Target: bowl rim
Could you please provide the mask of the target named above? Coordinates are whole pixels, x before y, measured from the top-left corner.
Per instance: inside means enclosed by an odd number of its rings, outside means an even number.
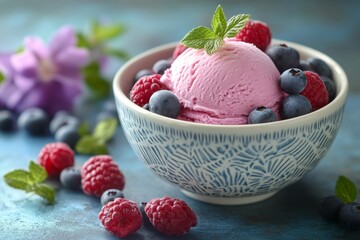
[[[113,90],[115,98],[138,114],[140,114],[148,119],[163,125],[178,126],[182,128],[186,128],[199,130],[200,129],[207,130],[214,129],[231,131],[237,129],[247,130],[245,132],[263,132],[270,129],[282,129],[301,125],[315,121],[333,113],[345,103],[348,92],[348,80],[345,72],[341,66],[333,59],[327,55],[319,51],[304,45],[284,40],[272,39],[271,44],[276,44],[283,43],[298,50],[301,56],[303,54],[317,57],[323,60],[330,65],[330,66],[334,75],[338,77],[334,79],[337,89],[337,95],[332,101],[322,108],[307,114],[297,117],[289,119],[284,119],[267,123],[253,124],[231,125],[211,124],[192,122],[165,117],[151,112],[140,107],[131,101],[121,88],[122,76],[128,69],[131,66],[143,58],[166,51],[171,52],[179,42],[167,43],[147,50],[135,56],[122,65],[116,72],[113,82]]]

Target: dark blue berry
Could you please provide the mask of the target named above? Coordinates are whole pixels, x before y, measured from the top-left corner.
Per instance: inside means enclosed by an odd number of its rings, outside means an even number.
[[[113,113],[114,116],[117,116],[117,109],[116,104],[114,100],[108,100],[104,102],[103,107],[103,111],[104,111],[108,112]]]
[[[285,92],[290,94],[294,94],[302,92],[305,88],[307,84],[307,80],[306,76],[302,70],[296,68],[292,68],[287,70],[286,70],[281,74],[279,79],[280,87]]]
[[[149,104],[147,102],[142,108],[146,109],[144,110],[149,110]]]
[[[74,149],[76,144],[80,138],[79,132],[78,129],[78,125],[66,125],[61,127],[56,131],[55,135],[55,139],[57,142],[61,142],[65,143],[70,147],[73,149]]]
[[[307,60],[309,64],[313,70],[315,72],[320,76],[325,76],[331,79],[332,79],[332,71],[330,67],[329,67],[327,63],[326,63],[322,60],[318,58],[310,58]]]
[[[313,70],[309,64],[306,60],[300,60],[299,68],[303,71],[313,71]]]
[[[144,76],[148,76],[154,74],[154,72],[152,70],[148,69],[143,69],[139,71],[135,74],[134,79],[134,83],[136,83],[140,78]]]
[[[141,202],[137,204],[139,205],[138,206],[141,213],[143,219],[143,223],[145,227],[151,227],[153,226],[149,219],[149,218],[146,213],[145,210],[145,209],[147,202]]]
[[[124,196],[123,192],[117,189],[108,189],[101,195],[101,199],[100,200],[102,205],[104,205],[116,199],[117,198],[124,198]]]
[[[49,123],[49,118],[46,112],[39,108],[29,108],[20,114],[18,120],[18,126],[20,129],[24,129],[25,131],[31,135],[36,136],[44,135],[44,134],[48,133]]]
[[[285,44],[282,44],[278,45],[273,45],[269,47],[266,53],[271,59],[274,63],[278,70],[279,70],[280,74],[286,70],[290,68],[299,68],[300,62],[300,56],[297,50],[291,47],[289,47]]]
[[[54,135],[58,130],[60,128],[67,125],[79,126],[80,124],[80,122],[78,118],[65,113],[58,113],[60,114],[56,114],[52,120],[51,120],[49,128],[50,129],[50,133]]]
[[[263,106],[259,106],[261,107],[258,107],[252,111],[250,113],[248,117],[248,123],[250,124],[263,123],[276,121],[276,116],[275,112],[271,109]]]
[[[342,226],[353,229],[360,229],[360,204],[358,203],[348,203],[344,205],[343,205],[339,213],[339,222]]]
[[[334,81],[329,78],[325,76],[320,76],[324,83],[329,95],[329,101],[332,101],[336,96],[336,87]]]
[[[326,219],[330,221],[334,221],[338,219],[339,213],[341,208],[344,204],[344,203],[341,199],[336,196],[331,196],[327,197],[321,202],[319,212],[320,210],[320,214]]]
[[[166,59],[160,59],[162,60],[158,60],[153,66],[153,71],[158,74],[162,75],[165,71],[166,69],[170,68],[171,64],[171,61]]]
[[[9,132],[15,129],[15,114],[8,110],[0,110],[0,131],[5,132]]]
[[[297,117],[311,112],[312,108],[311,104],[308,99],[304,96],[299,94],[295,94],[291,95],[288,95],[283,101],[282,108],[282,112],[283,118],[287,119]]]
[[[176,118],[180,112],[180,104],[178,98],[171,92],[167,90],[159,90],[154,93],[150,98],[149,103],[149,109],[150,111],[161,115],[164,116],[172,118]]]
[[[82,189],[81,184],[81,174],[80,170],[74,167],[68,167],[61,171],[60,176],[60,181],[63,186],[67,188],[72,190],[79,191]]]

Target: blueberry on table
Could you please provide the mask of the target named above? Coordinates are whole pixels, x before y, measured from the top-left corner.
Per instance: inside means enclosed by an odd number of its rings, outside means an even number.
[[[20,129],[24,129],[25,131],[31,135],[36,136],[44,135],[48,132],[49,122],[49,118],[47,113],[41,109],[39,108],[29,108],[20,114],[18,120],[18,126]]]
[[[0,110],[0,131],[5,132],[9,132],[15,129],[15,114],[8,110]]]
[[[100,200],[102,205],[108,204],[107,203],[112,201],[117,198],[124,198],[124,195],[122,191],[117,189],[108,189],[101,195],[101,199]]]
[[[296,94],[302,92],[305,88],[307,83],[307,79],[305,73],[301,70],[297,68],[292,68],[287,70],[286,70],[281,74],[279,79],[280,87],[282,90],[289,94]]]
[[[297,117],[311,112],[312,108],[311,104],[307,98],[302,95],[298,94],[291,94],[293,95],[289,95],[283,100],[282,107],[282,114],[285,119],[287,119]]]
[[[171,64],[171,61],[166,59],[162,59],[155,62],[155,64],[153,66],[153,71],[157,74],[158,74],[162,75],[165,71],[166,69],[170,68]]]
[[[148,69],[143,69],[139,71],[135,74],[134,79],[134,83],[136,82],[141,78],[145,76],[148,76],[154,74],[154,72],[152,70]]]
[[[326,219],[330,221],[334,221],[338,219],[339,214],[340,210],[344,204],[344,203],[341,199],[336,196],[331,196],[327,197],[321,202],[319,212],[320,210],[320,214]]]
[[[108,100],[104,102],[103,107],[103,111],[109,112],[114,114],[113,115],[117,116],[117,109],[115,101],[111,99],[112,100]]]
[[[62,142],[67,144],[70,148],[74,149],[76,144],[80,138],[79,132],[78,129],[78,125],[66,125],[61,127],[56,131],[55,136],[55,140],[58,142]]]
[[[270,46],[266,52],[268,56],[269,56],[281,74],[282,73],[286,70],[290,68],[299,68],[300,64],[300,56],[297,50],[291,47],[289,47],[285,44],[280,44],[278,45],[274,45]]]
[[[51,120],[49,128],[50,129],[50,133],[54,135],[61,127],[68,125],[72,125],[77,127],[80,125],[80,121],[77,117],[66,114],[56,114],[52,120]]]
[[[63,186],[67,188],[72,190],[79,191],[82,189],[81,184],[81,170],[74,167],[69,167],[64,169],[63,169],[60,174],[60,181]]]
[[[259,106],[261,107],[258,107],[252,111],[250,113],[248,117],[248,122],[249,124],[264,123],[276,121],[276,116],[275,112],[271,109],[263,106]]]
[[[330,67],[329,67],[327,63],[326,63],[322,60],[318,58],[312,57],[314,58],[309,58],[307,61],[309,65],[310,65],[314,72],[321,76],[325,76],[331,79],[332,79],[332,71]]]
[[[360,204],[352,202],[353,203],[348,203],[342,206],[339,213],[339,222],[342,226],[353,229],[360,229]]]
[[[150,98],[149,103],[149,110],[154,113],[160,114],[160,115],[172,118],[176,118],[179,115],[180,111],[180,104],[178,98],[171,92],[167,90],[159,90],[154,93]]]

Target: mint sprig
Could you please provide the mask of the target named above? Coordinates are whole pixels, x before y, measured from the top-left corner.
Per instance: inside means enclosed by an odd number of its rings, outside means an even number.
[[[92,133],[84,133],[76,144],[75,148],[76,152],[83,154],[108,154],[108,150],[106,144],[114,135],[116,131],[118,123],[116,118],[110,118],[99,122],[95,127]]]
[[[48,201],[48,203],[53,204],[55,201],[55,192],[54,188],[47,184],[43,183],[48,177],[46,170],[41,166],[37,164],[33,161],[30,161],[29,167],[29,171],[24,170],[20,169],[14,170],[4,175],[4,181],[11,187],[28,192],[32,192],[42,197]]]
[[[339,176],[336,183],[335,192],[336,196],[338,197],[346,203],[352,202],[356,200],[357,194],[357,188],[355,184],[351,180],[344,176]]]
[[[227,22],[226,17],[220,4],[215,11],[212,20],[211,25],[211,29],[204,26],[200,26],[191,30],[191,31],[187,33],[181,41],[182,44],[190,48],[200,49],[204,49],[210,55],[217,51],[224,43],[224,38],[230,38],[235,37],[237,33],[241,31],[244,27],[250,16],[249,14],[242,14],[231,17]]]
[[[4,80],[5,82],[5,77],[3,73],[0,71],[0,85]]]

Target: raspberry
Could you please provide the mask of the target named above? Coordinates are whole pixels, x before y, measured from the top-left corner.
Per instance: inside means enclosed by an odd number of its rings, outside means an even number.
[[[146,214],[149,218],[150,221],[156,230],[166,235],[173,236],[180,236],[188,232],[190,228],[197,225],[197,218],[194,212],[183,200],[167,197],[153,199],[145,205],[145,210]]]
[[[150,98],[153,93],[159,90],[166,89],[166,88],[160,81],[161,74],[154,74],[153,75],[145,76],[141,77],[134,85],[130,93],[130,98],[133,102],[141,107],[148,103]]]
[[[300,94],[306,97],[310,102],[312,106],[312,110],[314,111],[321,108],[326,105],[329,101],[329,97],[328,92],[324,83],[318,74],[314,72],[310,71],[304,71],[305,74],[307,78],[307,84],[305,88]]]
[[[41,166],[43,166],[46,170],[48,175],[54,177],[58,177],[63,169],[70,167],[74,165],[74,153],[68,145],[64,143],[58,142],[54,143],[50,143],[45,145],[42,149],[39,155],[38,160]]]
[[[116,198],[115,200],[108,203],[103,206],[98,216],[104,228],[120,238],[124,238],[131,234],[135,232],[141,227],[142,223],[142,216],[140,211],[136,203],[130,200],[127,200],[123,198]]]
[[[125,178],[123,174],[115,163],[110,156],[106,155],[99,155],[92,157],[83,164],[81,171],[82,183],[82,187],[84,192],[89,195],[94,195],[100,197],[105,190],[112,189],[116,189],[123,190],[125,183]]]
[[[266,49],[269,45],[270,44],[272,35],[270,29],[266,23],[259,21],[253,20],[249,20],[246,24],[244,28],[237,34],[235,38],[241,41],[254,44],[257,47],[263,51],[267,50]]]

